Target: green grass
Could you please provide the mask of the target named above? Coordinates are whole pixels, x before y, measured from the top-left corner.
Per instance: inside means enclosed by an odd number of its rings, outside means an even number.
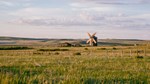
[[[144,56],[144,52],[140,52],[139,56],[136,55],[137,47],[129,47],[131,48],[120,46],[117,47],[115,46],[116,49],[112,49],[115,47],[89,47],[88,46],[86,50],[85,47],[58,48],[49,47],[44,50],[40,50],[42,46],[37,48],[29,50],[1,50],[0,53],[0,84],[39,84],[43,83],[48,84],[101,84],[110,84],[115,83],[120,84],[146,84],[150,83],[150,57],[149,49],[147,49],[147,56]],[[137,48],[140,49],[141,50],[145,49],[144,45]],[[129,52],[132,48],[132,56],[129,56]],[[123,51],[124,49],[123,57],[121,54],[122,49]],[[64,52],[62,49],[66,49],[68,50]],[[80,55],[75,55],[75,53],[80,53]],[[54,50],[56,49],[60,49],[61,50]]]
[[[27,49],[31,49],[33,48],[25,47],[21,47],[15,46],[17,47],[0,47],[0,50],[20,50]]]

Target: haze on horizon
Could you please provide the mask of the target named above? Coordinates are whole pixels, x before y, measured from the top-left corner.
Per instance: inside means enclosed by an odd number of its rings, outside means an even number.
[[[0,36],[11,36],[20,37],[41,38],[70,38],[74,39],[79,38],[88,38],[86,32],[88,32],[92,33],[97,32],[97,35],[99,39],[109,38],[132,39],[150,39],[150,0],[43,0],[0,0]]]

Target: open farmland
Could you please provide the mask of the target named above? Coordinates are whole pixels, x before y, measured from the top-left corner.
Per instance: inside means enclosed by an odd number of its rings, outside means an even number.
[[[142,45],[134,46],[111,46],[113,45],[108,46],[88,47],[53,47],[45,45],[11,45],[1,45],[0,48],[0,83],[3,84],[42,84],[96,84],[102,83],[103,84],[117,83],[122,84],[126,83],[126,84],[130,83],[134,84],[138,83],[139,84],[146,84],[150,83],[150,46],[146,44],[143,43]]]

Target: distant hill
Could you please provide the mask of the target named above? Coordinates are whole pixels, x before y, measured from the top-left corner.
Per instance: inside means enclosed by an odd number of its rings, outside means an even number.
[[[29,38],[13,37],[2,37],[1,35],[0,40],[0,45],[52,45],[60,43],[68,42],[69,43],[79,43],[83,45],[85,45],[87,40],[88,39],[55,39],[39,38]],[[104,45],[113,46],[125,46],[137,44],[141,44],[150,43],[150,42],[149,40],[145,40],[131,39],[98,39],[98,45],[103,46],[103,45],[106,46]]]
[[[41,38],[43,39],[39,38],[27,38],[15,37],[6,37],[2,36],[4,37],[0,37],[0,40],[47,40],[49,39]]]

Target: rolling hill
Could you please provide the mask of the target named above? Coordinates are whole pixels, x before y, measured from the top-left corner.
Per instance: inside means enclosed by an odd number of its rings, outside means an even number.
[[[56,44],[55,45],[59,43],[65,43],[63,42],[74,43],[79,43],[83,45],[87,44],[86,43],[86,40],[88,39],[55,39],[39,38],[29,38],[13,37],[0,37],[0,45],[52,45]],[[131,39],[98,39],[98,45],[103,46],[111,45],[112,46],[125,46],[137,44],[145,44],[150,43],[150,42],[149,40],[145,40]]]

